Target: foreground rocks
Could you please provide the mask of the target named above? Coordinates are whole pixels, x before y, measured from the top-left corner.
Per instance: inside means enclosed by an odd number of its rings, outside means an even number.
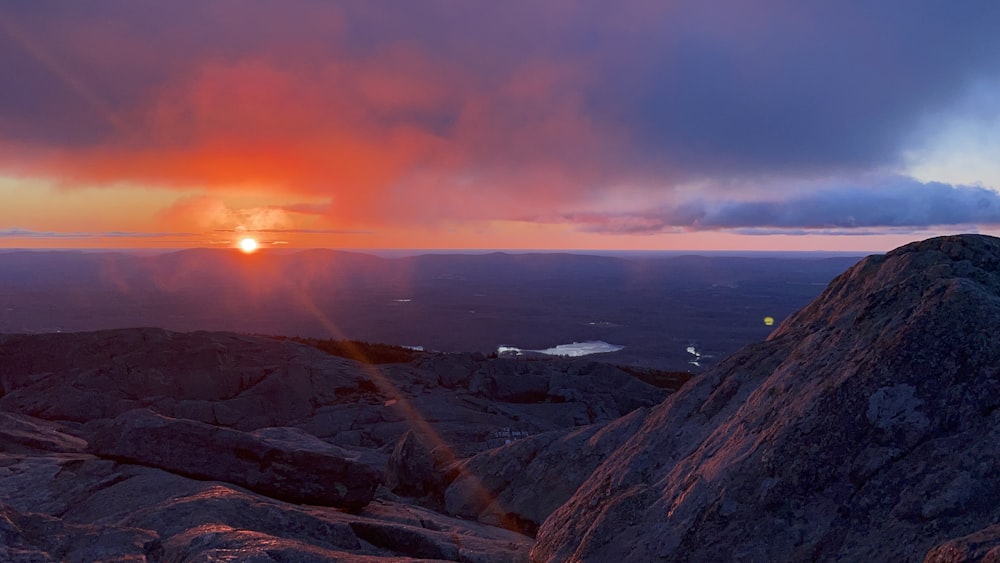
[[[380,479],[379,472],[358,460],[361,456],[330,445],[302,433],[294,440],[287,440],[273,432],[258,431],[251,434],[193,421],[163,417],[144,408],[123,414],[93,436],[90,442],[90,451],[102,457],[158,468],[199,479],[217,480],[242,486],[265,495],[290,502],[358,509],[370,503]]]
[[[413,558],[495,563],[526,560],[532,539],[510,531],[454,519],[386,494],[351,512],[328,507],[290,503],[227,482],[191,478],[141,464],[120,462],[87,453],[87,442],[72,436],[74,429],[55,423],[7,413],[0,417],[0,559],[6,561],[84,561],[107,560],[161,561],[222,560],[285,561],[406,561]],[[123,420],[151,418],[148,412],[124,416]]]
[[[678,560],[806,561],[979,561],[997,557],[996,525],[1000,520],[1000,368],[1000,239],[972,235],[934,239],[866,259],[834,281],[819,299],[783,323],[766,342],[745,348],[650,411],[638,431],[628,436],[542,525],[532,555],[537,561]]]
[[[647,408],[661,401],[668,391],[646,385],[622,370],[590,362],[493,359],[467,354],[427,354],[411,364],[367,366],[292,342],[223,333],[180,334],[157,329],[129,329],[77,334],[0,335],[0,559],[30,561],[149,560],[361,561],[425,559],[482,562],[526,561],[533,538],[504,527],[532,533],[543,516],[528,503],[512,505],[509,513],[535,519],[526,528],[517,517],[497,518],[494,512],[445,511],[445,490],[459,477],[466,488],[473,471],[487,471],[491,458],[466,466],[464,459],[500,444],[520,441],[596,422],[605,424],[635,408]],[[488,494],[505,494],[494,478]]]
[[[176,333],[159,329],[146,328],[74,334],[0,335],[0,390],[0,410],[26,414],[43,419],[82,423],[113,418],[136,408],[146,408],[168,417],[191,420],[248,432],[267,427],[296,427],[343,448],[391,449],[403,433],[412,428],[427,433],[415,420],[429,423],[440,440],[464,457],[503,443],[497,436],[505,429],[528,435],[597,422],[606,422],[639,408],[658,404],[669,392],[646,384],[619,369],[592,361],[492,359],[473,354],[432,354],[410,364],[367,366],[293,342],[224,333]]]

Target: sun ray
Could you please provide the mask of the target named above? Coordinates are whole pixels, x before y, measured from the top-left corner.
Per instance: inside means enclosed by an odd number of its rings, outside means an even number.
[[[440,447],[449,463],[460,459],[451,444],[447,443],[419,411],[395,385],[373,363],[365,361],[361,365],[362,370],[376,382],[377,387],[389,396],[390,400],[395,400],[394,407],[398,407],[414,430],[431,441],[434,447]],[[345,334],[315,304],[303,290],[297,293],[299,303],[316,318],[333,338],[344,341],[348,346],[353,346]],[[482,506],[500,502],[486,488],[479,477],[463,467],[459,468],[460,474],[455,477],[470,476],[476,494],[482,499]],[[354,346],[352,352],[353,357],[364,358],[364,351]]]

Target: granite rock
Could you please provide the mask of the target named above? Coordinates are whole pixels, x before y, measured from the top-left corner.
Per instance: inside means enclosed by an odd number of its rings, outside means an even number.
[[[267,432],[247,433],[189,420],[168,418],[145,409],[139,409],[123,414],[93,436],[90,442],[89,452],[102,457],[159,468],[195,478],[217,480],[239,485],[272,497],[298,503],[335,506],[353,509],[361,508],[372,499],[380,477],[370,466],[359,461],[360,454],[352,455],[340,448],[325,443],[315,438],[307,439],[293,432],[293,439],[288,439],[288,432]]]
[[[1000,338],[1000,239],[975,234],[931,239],[864,260],[833,281],[818,299],[782,323],[765,342],[747,347],[694,380],[646,414],[640,427],[606,458],[567,501],[542,524],[532,556],[537,561],[605,561],[610,559],[685,561],[741,560],[746,561],[910,561],[923,559],[930,550],[939,559],[952,549],[979,554],[965,538],[1000,522],[1000,449]]]

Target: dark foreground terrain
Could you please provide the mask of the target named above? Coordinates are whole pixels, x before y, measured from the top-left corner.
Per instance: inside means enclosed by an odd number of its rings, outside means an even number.
[[[471,561],[526,561],[534,532],[549,513],[573,492],[559,476],[550,475],[544,458],[514,467],[498,459],[487,473],[469,466],[469,457],[533,435],[559,442],[553,432],[577,427],[584,436],[634,410],[654,406],[673,389],[650,386],[620,368],[588,361],[487,358],[480,354],[419,354],[411,363],[375,365],[337,357],[297,342],[225,333],[176,333],[158,329],[130,329],[86,333],[0,336],[0,502],[2,506],[0,560],[97,560],[113,556],[155,561],[220,560],[315,561],[405,557]],[[551,490],[518,492],[509,487],[516,481],[551,481]],[[578,471],[596,466],[596,453],[566,451],[580,460]]]
[[[702,369],[687,363],[695,357],[685,350],[694,344],[707,366],[747,344],[765,338],[773,328],[762,321],[769,316],[779,321],[816,297],[829,281],[860,258],[635,257],[629,258],[564,254],[429,255],[397,258],[324,250],[283,253],[263,251],[248,256],[232,249],[200,249],[153,255],[110,253],[0,251],[0,333],[74,332],[137,326],[155,326],[177,331],[208,330],[386,342],[448,352],[494,352],[500,344],[538,350],[574,342],[605,341],[626,348],[605,357],[608,362],[673,370]]]
[[[0,336],[0,559],[28,561],[110,559],[144,561],[403,561],[417,559],[465,561],[1000,561],[1000,351],[1000,239],[968,235],[931,239],[863,260],[833,281],[815,301],[785,320],[764,342],[749,345],[677,389],[651,386],[626,369],[587,361],[488,358],[480,354],[424,354],[408,363],[373,365],[336,357],[303,343],[224,333],[178,333],[157,329]]]

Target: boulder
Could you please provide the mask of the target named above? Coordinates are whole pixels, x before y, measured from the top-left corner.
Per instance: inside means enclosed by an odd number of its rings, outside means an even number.
[[[242,486],[265,495],[297,503],[337,506],[352,509],[360,508],[371,500],[379,480],[378,473],[360,460],[360,454],[351,456],[343,450],[319,441],[293,440],[270,433],[251,434],[194,421],[164,417],[146,409],[137,409],[121,415],[94,435],[90,442],[90,451],[99,456],[158,468],[195,478],[218,480]]]
[[[431,497],[431,500],[437,500],[442,496],[448,476],[448,472],[445,466],[454,462],[454,454],[442,443],[435,444],[434,439],[427,435],[406,431],[396,444],[387,462],[385,484],[396,493],[414,497]]]
[[[70,453],[81,453],[86,450],[87,442],[81,438],[68,433],[66,428],[58,424],[28,416],[0,411],[0,451],[8,453],[47,452]]]

